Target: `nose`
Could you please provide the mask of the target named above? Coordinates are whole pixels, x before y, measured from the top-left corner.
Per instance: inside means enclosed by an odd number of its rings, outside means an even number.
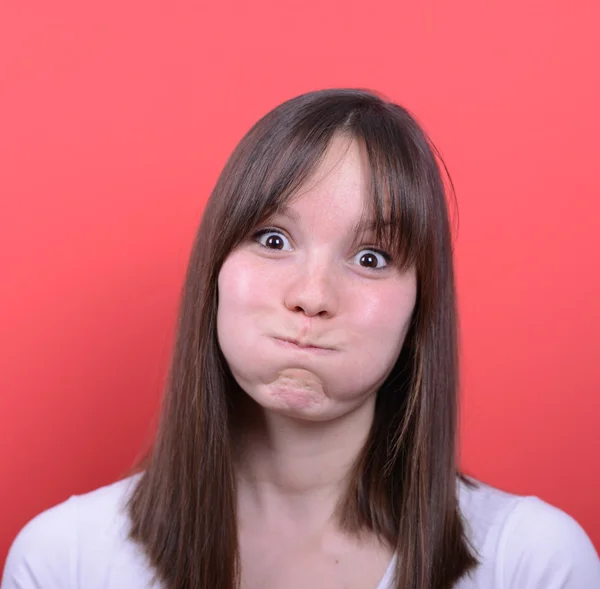
[[[285,290],[284,297],[285,306],[292,311],[304,313],[307,317],[318,317],[328,318],[336,315],[338,303],[338,297],[335,278],[331,266],[323,256],[314,256],[313,260],[305,261],[292,270],[292,274]]]

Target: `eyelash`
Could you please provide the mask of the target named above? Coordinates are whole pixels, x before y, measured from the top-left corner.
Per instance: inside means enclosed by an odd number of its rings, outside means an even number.
[[[393,258],[386,252],[376,247],[367,246],[358,251],[367,250],[373,252],[382,256],[386,262],[386,266],[373,268],[363,267],[368,270],[375,271],[382,271],[387,269]],[[253,234],[252,239],[257,242],[260,247],[273,251],[278,251],[258,243],[258,239],[264,235],[270,233],[277,233],[284,235],[282,230],[272,227],[268,227],[258,231]],[[286,239],[290,239],[286,237]]]

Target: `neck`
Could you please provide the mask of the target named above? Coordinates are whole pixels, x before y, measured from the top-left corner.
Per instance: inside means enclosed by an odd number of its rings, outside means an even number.
[[[238,495],[242,512],[252,511],[265,522],[290,519],[305,525],[324,524],[331,519],[338,501],[346,489],[350,471],[367,438],[373,418],[374,408],[374,398],[347,415],[329,422],[315,422],[296,419],[265,411],[252,402],[253,407],[243,407],[244,425],[238,429],[235,442]]]

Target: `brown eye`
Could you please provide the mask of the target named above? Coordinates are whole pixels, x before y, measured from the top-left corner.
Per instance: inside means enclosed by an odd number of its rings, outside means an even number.
[[[268,249],[275,250],[290,250],[289,242],[285,236],[279,231],[271,229],[266,229],[255,234],[255,240],[262,246]]]
[[[382,269],[387,266],[389,260],[389,256],[383,252],[375,250],[362,250],[356,257],[360,266],[371,269],[378,270]]]
[[[282,249],[284,245],[283,240],[280,236],[276,235],[270,235],[266,240],[265,245],[270,248],[275,249]]]
[[[360,260],[361,265],[368,267],[375,268],[378,266],[378,262],[376,257],[374,254],[368,253],[362,256]]]

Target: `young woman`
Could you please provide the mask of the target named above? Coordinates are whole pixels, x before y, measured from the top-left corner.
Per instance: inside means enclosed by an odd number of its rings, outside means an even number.
[[[507,494],[461,476],[456,467],[457,374],[457,336],[451,237],[443,181],[435,149],[408,111],[373,94],[353,89],[312,92],[284,103],[261,119],[244,137],[227,162],[207,205],[189,263],[160,429],[152,452],[138,474],[83,496],[75,496],[38,516],[23,529],[10,550],[1,589],[139,589],[149,587],[178,589],[600,589],[600,563],[589,538],[571,517],[538,499]]]

